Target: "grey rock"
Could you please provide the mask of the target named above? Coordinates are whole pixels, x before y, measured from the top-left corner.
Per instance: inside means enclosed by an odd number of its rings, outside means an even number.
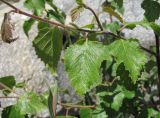
[[[26,81],[26,88],[24,92],[24,90],[20,90],[16,89],[15,91],[16,91],[21,94],[24,94],[25,91],[30,91],[34,91],[38,93],[41,93],[47,90],[48,88],[45,83],[44,80],[44,79],[48,81],[49,81],[50,84],[54,84],[55,79],[52,75],[46,68],[43,62],[38,58],[34,49],[32,45],[32,41],[33,37],[37,34],[36,26],[34,26],[32,30],[29,33],[31,36],[29,40],[25,35],[23,31],[23,25],[24,21],[28,19],[26,16],[21,15],[13,13],[12,16],[13,21],[16,25],[16,30],[18,34],[16,34],[20,37],[15,41],[14,42],[9,44],[1,41],[0,44],[0,77],[11,75],[15,76],[17,83]],[[7,7],[3,4],[0,8],[1,12],[0,13],[0,23],[3,19],[3,13],[10,11],[10,8]],[[8,106],[9,105],[14,102],[5,102],[5,100],[1,100],[0,101],[2,101],[2,107]],[[23,1],[20,2],[13,5],[23,9]]]

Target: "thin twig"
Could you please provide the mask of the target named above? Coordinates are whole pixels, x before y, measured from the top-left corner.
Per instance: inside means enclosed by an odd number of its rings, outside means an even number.
[[[0,0],[2,2],[6,4],[15,10],[13,12],[20,14],[22,14],[31,18],[44,22],[48,23],[52,25],[58,26],[65,29],[66,28],[72,30],[77,30],[83,32],[93,33],[102,34],[106,34],[114,36],[116,38],[125,39],[111,32],[104,31],[90,30],[78,28],[74,28],[74,27],[67,26],[63,24],[48,20],[49,19],[42,18],[38,16],[33,15],[25,12],[21,10],[9,3],[3,0]],[[103,29],[97,16],[93,10],[89,7],[88,7],[85,9],[91,10],[94,14],[99,25],[100,28],[101,26],[101,30]],[[142,49],[151,54],[155,55],[155,53],[141,46]]]
[[[69,114],[69,112],[70,108],[66,108],[66,112],[65,116],[67,117]]]
[[[7,99],[5,98],[9,99],[7,98],[13,99],[11,98],[18,99],[19,99],[19,97],[13,96],[0,96],[0,99]]]
[[[88,104],[87,106],[81,105],[68,104],[63,103],[59,103],[57,104],[65,107],[74,108],[88,108],[95,109],[97,107],[95,105],[89,106]]]
[[[56,114],[57,104],[57,94],[55,95],[53,95],[53,93],[49,84],[47,80],[44,78],[43,80],[48,87],[52,94],[52,99],[53,103],[52,101],[52,106],[53,112],[52,110],[54,117],[55,118],[56,118]],[[57,81],[57,80],[55,80],[56,83],[53,84],[57,84]]]
[[[103,28],[100,21],[98,17],[92,8],[86,5],[84,5],[84,9],[85,8],[91,11],[96,19],[97,22],[99,27],[101,30],[102,32],[103,30]]]
[[[157,79],[158,83],[157,84],[159,96],[159,101],[160,99],[160,52],[159,47],[160,45],[159,40],[159,36],[155,34],[156,46],[156,59],[157,63],[158,75],[158,81]]]
[[[112,16],[113,15],[109,14],[110,22],[111,24],[113,21]]]
[[[18,93],[17,93],[7,86],[1,82],[0,81],[0,86],[9,91],[18,95]]]
[[[119,32],[123,32],[121,31],[126,28],[126,25],[124,25],[119,29],[118,30]]]
[[[140,46],[142,47],[140,48],[148,53],[152,54],[152,55],[156,56],[156,53],[148,49],[143,47],[144,46]]]
[[[103,83],[99,85],[106,86],[112,86],[113,84],[117,79],[118,78],[114,78],[111,82],[108,81],[104,83]]]
[[[99,32],[97,31],[84,29],[71,27],[69,26],[67,26],[63,24],[57,22],[51,21],[45,18],[42,18],[38,16],[33,15],[23,11],[9,3],[9,2],[2,0],[0,0],[0,1],[4,3],[10,7],[14,9],[14,11],[11,11],[19,14],[22,14],[31,18],[44,22],[48,23],[52,25],[58,26],[65,29],[66,28],[72,30],[76,30],[84,32],[94,33],[95,32]]]

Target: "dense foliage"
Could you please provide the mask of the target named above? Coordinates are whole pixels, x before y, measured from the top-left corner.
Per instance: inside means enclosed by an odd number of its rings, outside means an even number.
[[[109,23],[103,22],[101,23],[94,11],[81,0],[76,0],[77,5],[78,6],[71,11],[71,16],[73,21],[86,9],[90,10],[94,16],[92,22],[83,27],[79,27],[72,22],[69,26],[65,26],[66,14],[56,6],[52,0],[26,0],[24,4],[26,8],[32,11],[34,16],[35,15],[49,20],[56,21],[55,25],[37,20],[32,17],[24,23],[24,31],[27,36],[33,24],[37,22],[38,34],[33,41],[33,45],[38,56],[45,63],[47,68],[53,73],[56,73],[57,67],[59,61],[63,62],[70,81],[73,88],[79,96],[84,99],[79,104],[79,110],[76,116],[68,116],[68,118],[74,117],[87,118],[127,118],[131,117],[140,118],[160,118],[160,91],[159,87],[160,85],[159,81],[160,71],[157,67],[160,69],[158,61],[160,61],[159,54],[159,44],[156,40],[156,46],[152,46],[149,50],[145,49],[139,44],[139,40],[135,39],[126,39],[123,35],[122,30],[126,28],[133,30],[138,25],[148,29],[152,29],[157,40],[160,35],[160,26],[155,22],[160,16],[160,1],[156,0],[144,0],[141,5],[145,12],[144,13],[145,18],[142,21],[129,23],[123,20],[124,7],[123,6],[123,0],[107,0],[102,4],[103,12],[105,12],[111,16],[111,22]],[[56,96],[58,96],[57,89],[61,89],[61,86],[56,85],[48,87],[48,91],[41,95],[31,91],[20,96],[19,97],[16,104],[8,107],[3,110],[2,117],[5,118],[23,118],[36,115],[39,112],[48,107],[52,118],[56,116]],[[3,90],[4,94],[7,96],[14,87],[25,87],[23,83],[16,83],[13,76],[2,78],[0,78],[0,82],[5,86]],[[47,3],[50,7],[46,7]],[[116,20],[112,20],[113,16]],[[88,107],[96,105],[94,107]]]

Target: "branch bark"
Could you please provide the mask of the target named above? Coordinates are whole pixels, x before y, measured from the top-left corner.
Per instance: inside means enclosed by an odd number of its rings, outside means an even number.
[[[0,96],[0,99],[19,99],[19,97],[11,96]]]
[[[116,38],[122,39],[126,39],[124,38],[119,36],[111,32],[103,31],[91,30],[84,29],[78,28],[67,26],[63,24],[48,20],[49,19],[41,18],[41,17],[30,14],[19,9],[8,2],[4,0],[0,0],[0,1],[4,3],[15,10],[13,12],[20,14],[22,14],[31,18],[44,22],[48,23],[52,25],[60,27],[64,29],[77,30],[81,32],[95,33],[100,34],[106,34],[111,35]],[[90,8],[88,7],[89,10],[92,11],[92,12],[96,18],[98,23],[101,28],[101,30],[103,30],[103,29],[99,20],[97,16],[94,11]],[[141,47],[142,49],[147,52],[151,54],[155,55],[155,53],[147,49],[142,46]]]
[[[84,5],[84,9],[85,8],[91,11],[96,19],[97,22],[99,27],[101,30],[102,32],[103,30],[103,28],[100,21],[98,17],[94,11],[93,9],[86,5]]]
[[[143,47],[144,46],[140,46],[142,47],[140,48],[148,53],[152,54],[152,55],[156,56],[156,53],[148,49]]]
[[[65,107],[74,108],[90,108],[95,109],[97,107],[94,105],[91,106],[87,105],[89,106],[79,105],[70,104],[58,103],[60,105]]]
[[[157,67],[158,73],[158,77],[157,81],[158,81],[157,85],[158,89],[159,99],[160,101],[160,52],[159,47],[160,45],[159,40],[159,36],[155,34],[156,46],[156,55]]]

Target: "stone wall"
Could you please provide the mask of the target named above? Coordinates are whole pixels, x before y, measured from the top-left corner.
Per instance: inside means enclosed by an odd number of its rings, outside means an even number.
[[[55,79],[45,67],[44,63],[38,58],[33,47],[32,46],[32,40],[33,38],[28,39],[25,35],[22,28],[23,24],[24,21],[28,19],[26,16],[21,15],[17,14],[13,14],[12,18],[14,21],[16,25],[16,30],[18,34],[19,38],[14,42],[10,44],[2,42],[1,38],[0,41],[0,77],[12,75],[15,76],[17,82],[26,82],[26,90],[29,91],[33,91],[33,90],[39,93],[43,92],[43,91],[47,90],[47,87],[44,81],[44,78],[52,84],[54,84],[54,81]],[[0,6],[0,25],[3,19],[3,14],[11,10],[10,8],[3,4],[1,5]],[[11,100],[4,100],[0,99],[1,103],[2,103],[2,107],[9,106],[7,105],[12,104]],[[14,5],[18,7],[23,9],[23,1],[18,2],[20,3],[15,3]],[[34,37],[37,31],[36,32],[36,28],[33,28],[30,33],[31,37]],[[25,91],[21,89],[14,90],[21,94],[24,94]],[[11,94],[11,96],[14,96],[14,94]]]

